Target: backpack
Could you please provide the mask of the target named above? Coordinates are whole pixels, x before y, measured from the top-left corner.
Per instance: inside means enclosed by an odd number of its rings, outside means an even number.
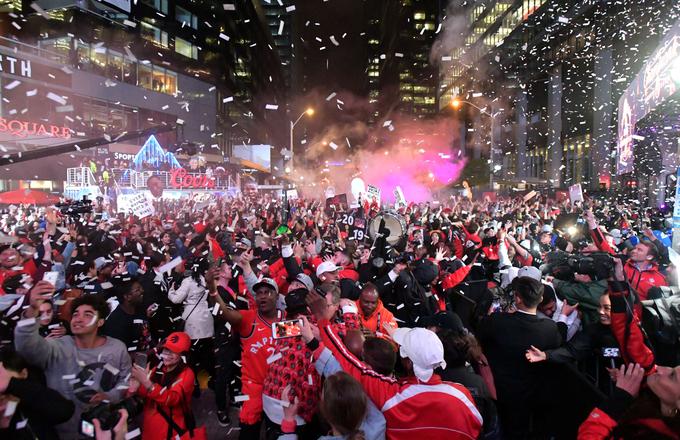
[[[653,346],[657,363],[663,365],[675,365],[680,358],[680,288],[674,287],[657,287],[650,290],[649,295],[656,298],[642,301],[642,324]]]

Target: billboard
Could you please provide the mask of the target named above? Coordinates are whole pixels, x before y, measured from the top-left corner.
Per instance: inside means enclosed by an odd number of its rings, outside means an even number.
[[[661,43],[647,61],[642,69],[633,80],[620,98],[618,106],[617,165],[616,170],[617,175],[632,172],[634,167],[634,147],[636,124],[659,105],[680,89],[680,19],[670,30]]]
[[[232,156],[240,159],[244,161],[249,162],[258,166],[257,168],[261,168],[267,172],[271,172],[271,145],[234,145],[232,151]],[[247,165],[247,163],[243,165]]]

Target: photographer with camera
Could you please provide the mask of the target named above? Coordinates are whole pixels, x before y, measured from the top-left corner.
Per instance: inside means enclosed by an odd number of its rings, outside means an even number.
[[[664,275],[659,270],[659,250],[654,242],[648,240],[646,241],[640,241],[628,254],[628,258],[623,266],[623,270],[630,286],[637,294],[641,302],[647,299],[650,287],[668,286]],[[617,255],[616,250],[609,245],[599,227],[592,211],[588,210],[584,212],[592,237],[599,250],[613,255]]]
[[[109,337],[101,336],[99,332],[109,312],[108,304],[98,295],[85,295],[73,300],[71,304],[72,315],[70,325],[72,334],[54,339],[41,338],[37,320],[42,302],[50,299],[54,292],[54,286],[45,281],[40,281],[29,291],[30,305],[23,313],[23,320],[19,321],[15,330],[15,345],[18,353],[32,364],[44,370],[48,387],[58,391],[64,396],[76,404],[76,411],[69,421],[56,427],[61,438],[77,438],[79,430],[81,412],[105,402],[116,402],[123,397],[131,367],[130,357],[124,344],[120,341]]]

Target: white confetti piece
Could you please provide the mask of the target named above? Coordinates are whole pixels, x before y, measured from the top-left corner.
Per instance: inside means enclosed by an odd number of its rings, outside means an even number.
[[[227,97],[223,98],[222,102],[224,103],[233,102],[234,99],[233,96],[229,96],[231,97]]]
[[[269,364],[273,363],[282,358],[282,354],[281,353],[277,353],[267,358],[267,364]]]
[[[66,105],[67,101],[62,97],[52,92],[48,92],[47,94],[47,98],[53,101],[58,103],[63,106],[64,105]]]
[[[7,90],[11,90],[15,88],[21,84],[21,81],[15,80],[5,86],[6,91]]]
[[[236,9],[234,4],[223,4],[223,9],[226,11],[235,11]]]
[[[18,405],[18,401],[14,400],[9,400],[8,399],[6,409],[5,407],[4,417],[11,417],[15,412]]]
[[[285,8],[286,12],[291,12],[295,10],[296,9],[294,5],[292,5]]]
[[[250,399],[248,395],[240,395],[234,397],[234,401],[237,403],[240,402],[244,402],[249,400]]]
[[[274,104],[266,104],[266,110],[277,110],[279,106]]]
[[[126,433],[125,435],[125,439],[128,440],[141,436],[141,432],[140,428],[137,428],[133,430]]]
[[[219,38],[220,38],[226,41],[230,41],[230,37],[227,35],[223,33],[221,33],[219,34]]]
[[[28,319],[23,319],[17,322],[17,327],[22,327],[31,325],[36,323],[36,318],[26,318]]]

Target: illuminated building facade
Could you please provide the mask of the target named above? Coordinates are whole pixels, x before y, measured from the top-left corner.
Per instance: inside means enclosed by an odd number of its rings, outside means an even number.
[[[6,71],[0,72],[2,85],[15,80],[21,81],[15,88],[1,90],[6,105],[0,106],[1,117],[21,115],[26,120],[48,120],[71,127],[75,137],[89,137],[104,133],[127,132],[161,124],[178,126],[177,131],[160,135],[158,140],[165,146],[188,141],[213,154],[229,156],[234,144],[273,143],[285,138],[285,122],[277,113],[266,110],[266,104],[285,105],[285,97],[279,58],[263,15],[254,0],[234,0],[224,4],[206,1],[172,0],[114,0],[98,2],[75,2],[68,0],[38,0],[30,6],[25,2],[5,3],[0,12],[4,13],[0,55],[16,54],[21,60],[30,60],[34,68],[33,77],[23,79]],[[61,96],[63,103],[45,99],[49,92]],[[11,19],[23,12],[25,19]]]
[[[367,66],[369,102],[375,107],[370,122],[381,122],[399,113],[415,119],[421,119],[436,115],[438,111],[437,89],[438,79],[438,66],[429,61],[430,49],[435,39],[443,3],[437,0],[403,0],[399,1],[380,1],[366,2],[365,16],[367,21],[366,36],[368,47],[368,62]]]
[[[640,179],[640,175],[617,177],[617,126],[621,118],[620,99],[635,77],[648,61],[680,15],[680,5],[672,0],[620,2],[534,0],[508,1],[459,1],[448,10],[455,12],[461,33],[460,42],[442,55],[439,96],[440,110],[448,114],[452,111],[450,104],[454,97],[470,102],[496,116],[492,128],[489,118],[463,102],[455,113],[461,121],[461,143],[469,157],[490,160],[490,145],[494,150],[494,180],[509,187],[530,183],[563,189],[578,182],[592,190],[607,188],[613,183]],[[659,164],[652,166],[652,174],[660,172]],[[636,154],[632,161],[641,160]]]

